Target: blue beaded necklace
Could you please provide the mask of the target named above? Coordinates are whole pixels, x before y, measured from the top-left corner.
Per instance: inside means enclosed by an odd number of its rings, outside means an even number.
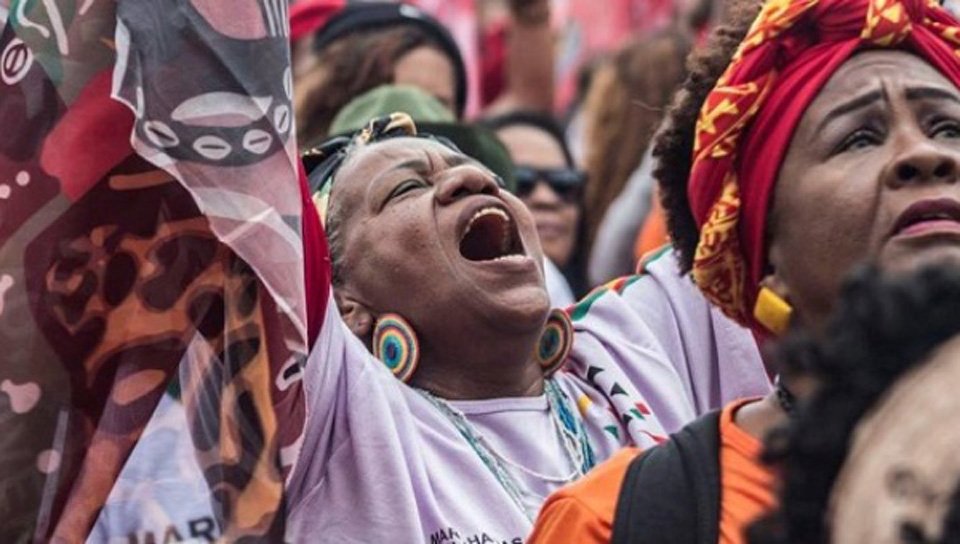
[[[568,406],[566,396],[554,380],[548,379],[543,383],[548,402],[548,408],[565,451],[574,468],[570,475],[558,478],[537,473],[510,460],[495,451],[463,413],[447,401],[439,398],[424,390],[417,390],[449,419],[525,516],[532,522],[534,518],[524,505],[524,498],[533,494],[524,488],[509,471],[506,465],[511,465],[527,473],[544,480],[566,484],[584,475],[596,464],[595,457],[582,421],[574,416]]]

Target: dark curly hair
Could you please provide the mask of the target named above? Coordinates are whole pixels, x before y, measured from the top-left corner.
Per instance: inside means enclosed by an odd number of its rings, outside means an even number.
[[[687,187],[692,161],[695,127],[699,112],[707,96],[723,73],[759,11],[762,2],[756,0],[732,0],[724,3],[726,12],[720,25],[713,32],[706,46],[695,49],[687,61],[688,75],[679,90],[667,114],[664,126],[654,142],[653,155],[659,160],[653,174],[660,184],[663,207],[666,213],[667,225],[683,272],[690,271],[699,237],[699,229],[692,214],[687,194]]]
[[[787,340],[779,350],[785,373],[812,375],[822,383],[820,390],[800,411],[798,418],[788,427],[772,434],[768,440],[766,458],[781,468],[782,484],[779,509],[753,525],[747,532],[750,544],[817,544],[830,542],[825,516],[832,487],[849,452],[853,432],[860,419],[873,407],[884,392],[911,368],[922,363],[935,347],[960,333],[960,270],[948,267],[928,268],[908,277],[884,278],[875,267],[860,269],[844,287],[837,313],[823,337],[799,336]],[[943,544],[960,542],[960,489],[958,485],[944,524]],[[905,542],[932,543],[919,534],[907,539],[910,528],[905,528]]]

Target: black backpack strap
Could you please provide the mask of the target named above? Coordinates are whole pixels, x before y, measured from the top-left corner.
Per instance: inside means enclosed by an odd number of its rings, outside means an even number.
[[[631,462],[620,490],[613,528],[611,544],[636,544],[659,543],[684,544],[717,544],[719,537],[720,475],[719,464],[719,410],[703,416],[673,435],[669,441],[647,450]]]

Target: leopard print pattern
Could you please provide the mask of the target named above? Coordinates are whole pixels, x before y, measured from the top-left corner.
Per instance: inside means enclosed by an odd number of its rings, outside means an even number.
[[[305,418],[300,377],[305,341],[295,285],[278,294],[276,276],[267,290],[264,273],[273,263],[240,260],[235,240],[214,229],[196,188],[209,181],[222,183],[202,187],[216,202],[236,191],[282,218],[271,225],[296,250],[299,242],[291,227],[300,219],[298,195],[273,189],[252,193],[267,171],[277,183],[294,181],[276,169],[291,152],[289,63],[285,4],[262,0],[237,0],[228,4],[182,0],[165,7],[147,0],[20,2],[0,35],[0,126],[16,128],[0,131],[0,454],[0,542],[83,542],[161,396],[173,380],[181,378],[192,438],[226,541],[282,541],[283,529],[283,480],[296,453]],[[249,117],[245,126],[209,126],[205,99],[230,95],[220,102]],[[258,51],[270,74],[251,66],[251,51]],[[270,103],[265,117],[255,108]],[[157,38],[156,48],[140,40]],[[205,39],[186,40],[192,31]]]
[[[290,352],[283,341],[286,325],[250,267],[216,239],[184,188],[176,181],[133,158],[102,184],[96,187],[33,241],[25,252],[26,288],[33,296],[31,312],[62,366],[57,378],[42,385],[43,390],[59,397],[45,398],[48,409],[29,414],[18,423],[41,432],[31,443],[42,450],[22,459],[33,501],[4,505],[4,511],[41,509],[38,480],[49,470],[57,472],[59,486],[45,517],[58,522],[46,529],[55,541],[82,542],[150,415],[187,352],[206,355],[190,366],[184,390],[194,444],[230,541],[283,535],[280,515],[283,476],[279,466],[281,440],[274,402],[283,402],[292,420],[303,419],[303,403],[283,395],[297,376],[303,357]],[[33,467],[44,454],[58,458],[57,466]],[[69,387],[56,387],[59,380]]]

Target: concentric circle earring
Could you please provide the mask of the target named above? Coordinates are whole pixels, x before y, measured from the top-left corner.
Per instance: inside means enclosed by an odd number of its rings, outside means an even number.
[[[396,314],[384,314],[378,318],[375,328],[373,338],[374,356],[383,362],[394,375],[404,383],[408,382],[416,370],[419,362],[419,343],[413,328],[405,319]]]
[[[545,376],[550,376],[560,368],[566,360],[572,347],[573,339],[573,328],[572,323],[567,313],[559,309],[553,309],[550,314],[545,325],[535,352],[536,359],[543,371]]]

